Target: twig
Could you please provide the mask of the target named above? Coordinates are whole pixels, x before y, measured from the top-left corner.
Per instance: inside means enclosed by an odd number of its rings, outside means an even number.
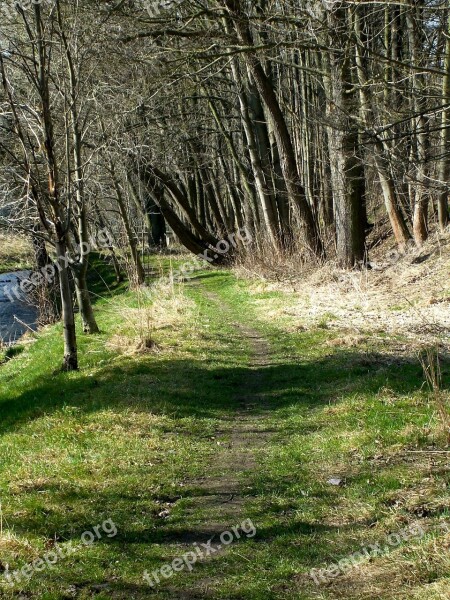
[[[433,454],[450,453],[450,450],[446,451],[447,450],[425,450],[415,451],[407,450],[404,452],[411,453],[429,453]]]
[[[25,327],[32,332],[32,333],[36,335],[36,331],[31,327],[27,324],[21,320],[15,315],[14,316],[14,320]]]

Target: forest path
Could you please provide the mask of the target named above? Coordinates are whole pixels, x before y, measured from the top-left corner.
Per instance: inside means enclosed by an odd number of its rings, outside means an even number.
[[[427,600],[448,597],[448,555],[435,549],[448,547],[448,447],[417,358],[394,353],[384,338],[343,344],[347,332],[312,322],[301,328],[290,308],[291,296],[236,277],[231,271],[202,270],[180,287],[164,280],[153,290],[147,307],[141,297],[127,291],[95,307],[104,335],[80,337],[81,369],[73,375],[54,371],[61,354],[61,327],[47,327],[24,351],[2,365],[0,372],[0,440],[3,535],[0,540],[1,559],[14,572],[45,554],[53,539],[68,554],[49,569],[37,570],[10,589],[4,573],[0,573],[0,596],[6,600],[25,598],[136,600],[333,600],[371,598],[381,600]],[[377,543],[384,551],[367,562],[334,576],[339,561]],[[154,349],[138,351],[134,319],[148,318],[150,308]],[[80,536],[112,521],[118,533],[103,536],[92,546],[79,545]],[[443,397],[447,399],[450,364],[442,357]]]
[[[248,362],[231,400],[237,405],[234,413],[223,416],[220,427],[213,433],[221,450],[216,453],[208,465],[208,473],[196,480],[191,480],[188,484],[196,489],[196,495],[190,499],[185,509],[186,516],[191,522],[193,518],[197,524],[196,530],[200,537],[211,544],[211,557],[217,557],[227,551],[228,544],[222,542],[222,534],[226,532],[226,542],[233,537],[232,542],[238,543],[240,536],[245,537],[243,532],[236,534],[236,528],[248,520],[247,506],[256,499],[251,493],[247,476],[254,475],[259,469],[255,454],[269,442],[274,430],[266,423],[268,406],[264,396],[266,381],[264,369],[270,367],[271,363],[269,342],[254,328],[238,320],[239,315],[216,293],[205,288],[199,280],[193,280],[192,284],[210,304],[220,309],[220,318],[227,320],[235,329],[239,338],[248,346]],[[209,597],[209,585],[215,583],[210,577],[196,580],[189,591],[170,588],[173,600],[189,600]],[[193,541],[188,534],[185,540],[177,540],[187,544]]]
[[[210,532],[218,535],[238,523],[239,519],[245,519],[244,509],[246,492],[244,479],[246,473],[254,471],[257,467],[253,452],[265,444],[270,433],[264,427],[264,402],[262,393],[264,389],[264,368],[270,365],[270,350],[268,342],[254,329],[234,319],[232,323],[241,337],[248,343],[250,351],[248,368],[234,394],[234,400],[238,402],[239,407],[233,416],[227,418],[224,428],[215,432],[217,439],[224,435],[228,437],[225,443],[218,441],[223,451],[214,458],[215,467],[219,468],[220,474],[205,478],[198,482],[198,488],[204,492],[204,496],[194,501],[192,505],[216,507],[217,517],[214,524],[209,521],[207,527]],[[222,317],[232,318],[230,307],[226,305],[218,295],[207,290],[201,290],[205,297],[220,308]]]

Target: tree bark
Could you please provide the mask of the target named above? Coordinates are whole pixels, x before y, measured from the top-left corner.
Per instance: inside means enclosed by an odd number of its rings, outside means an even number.
[[[448,10],[444,62],[444,68],[445,74],[443,78],[442,91],[442,98],[443,104],[447,105],[442,112],[441,122],[440,145],[440,151],[441,155],[438,172],[438,178],[442,187],[438,199],[438,218],[441,231],[446,229],[450,221],[449,211],[450,169],[450,65],[450,2],[448,2]]]
[[[411,150],[411,156],[416,168],[416,177],[412,187],[413,205],[413,232],[416,245],[420,248],[428,237],[428,218],[429,196],[426,184],[427,171],[426,171],[428,135],[427,130],[426,104],[425,87],[425,74],[416,71],[412,73],[411,100],[411,108],[414,116],[411,121],[413,133],[413,142]],[[423,64],[421,42],[423,37],[419,31],[423,6],[423,0],[415,0],[406,11],[406,18],[410,57],[411,63],[417,67]]]
[[[389,167],[387,157],[388,149],[383,141],[376,132],[373,132],[374,138],[374,160],[376,169],[382,190],[387,214],[398,246],[403,251],[411,237],[407,225],[400,208],[394,182],[389,172]],[[354,27],[356,38],[355,50],[356,56],[356,64],[359,84],[361,115],[366,129],[369,131],[373,129],[373,120],[376,108],[372,106],[367,92],[368,86],[368,80],[365,67],[363,55],[360,49],[361,39],[361,31],[360,16],[357,8],[354,14]]]
[[[48,199],[52,208],[59,275],[64,336],[64,352],[63,369],[67,371],[78,370],[78,356],[74,314],[67,261],[67,235],[69,220],[68,215],[65,215],[61,202],[59,191],[59,174],[55,150],[55,140],[52,116],[49,86],[49,67],[47,63],[47,56],[44,39],[44,28],[41,13],[41,8],[39,4],[34,4],[34,11],[36,34],[36,40],[38,60],[38,88],[41,104],[43,129],[45,137],[44,147],[46,156],[48,179]]]
[[[154,175],[164,186],[170,193],[176,203],[180,208],[186,217],[188,221],[196,233],[207,243],[214,246],[220,241],[206,229],[199,221],[194,210],[190,205],[182,190],[180,190],[176,183],[165,173],[164,173],[158,168],[148,165],[145,170],[150,169]]]
[[[205,251],[209,250],[211,246],[208,242],[195,236],[183,223],[164,196],[164,190],[159,188],[155,179],[156,176],[152,169],[146,170],[140,169],[139,174],[156,204],[160,207],[162,213],[175,234],[183,245],[194,254],[198,256],[205,256]],[[224,261],[222,256],[211,256],[206,252],[207,256],[212,259],[210,262],[220,265]]]
[[[365,230],[366,222],[365,203],[364,168],[360,155],[358,123],[355,117],[360,112],[352,77],[353,59],[348,48],[331,54],[327,70],[330,78],[324,82],[327,90],[328,138],[334,210],[334,219],[336,230],[336,244],[337,256],[340,266],[344,268],[352,268],[365,262]],[[328,15],[328,24],[330,31],[341,30],[347,31],[350,26],[346,9],[334,8]]]
[[[78,100],[79,92],[78,79],[70,47],[65,32],[59,2],[56,5],[61,38],[63,43],[69,78],[69,100],[72,134],[73,154],[75,181],[75,189],[77,220],[80,251],[77,263],[72,266],[74,277],[77,297],[84,333],[89,334],[100,333],[95,317],[87,284],[87,275],[90,247],[86,211],[86,201],[84,191],[84,168],[82,156],[82,136],[78,106]]]
[[[273,209],[272,201],[269,193],[266,178],[258,151],[256,139],[252,121],[250,115],[248,102],[245,90],[242,84],[242,78],[238,71],[237,61],[234,58],[231,64],[233,76],[235,83],[238,88],[238,95],[243,127],[247,141],[248,148],[256,187],[268,236],[272,246],[276,249],[280,249],[279,229],[277,223],[276,215]]]
[[[90,294],[87,284],[86,275],[86,269],[79,269],[75,267],[72,270],[74,277],[75,286],[78,306],[79,308],[82,321],[82,325],[84,333],[89,334],[99,333],[100,331],[96,321],[91,301]]]
[[[130,193],[139,214],[145,222],[148,236],[148,244],[149,248],[161,248],[166,247],[166,228],[164,218],[160,210],[151,197],[147,194],[142,199],[140,190],[136,187],[135,183],[131,177],[127,177]]]
[[[145,282],[145,273],[138,250],[135,238],[131,226],[125,201],[120,184],[117,178],[113,161],[110,159],[110,166],[113,186],[116,193],[117,202],[127,238],[135,271],[136,283],[138,285],[143,285]]]
[[[65,258],[67,254],[67,247],[64,238],[64,233],[57,230],[58,240],[56,243],[56,249],[58,257],[57,262],[59,274],[62,314],[62,318],[64,337],[64,351],[63,370],[69,371],[78,370],[78,365],[77,346],[74,314],[71,287],[70,286],[69,272]]]

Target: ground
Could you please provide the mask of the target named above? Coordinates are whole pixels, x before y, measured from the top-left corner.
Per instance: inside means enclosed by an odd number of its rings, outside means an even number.
[[[33,264],[33,255],[32,246],[26,237],[21,237],[17,235],[11,235],[0,231],[0,273],[5,273],[27,269],[31,265]]]
[[[448,249],[441,259],[411,263],[419,279],[432,272],[435,288],[402,282],[403,304],[387,289],[416,257],[410,256],[371,275],[355,295],[353,282],[362,275],[322,276],[324,280],[272,284],[230,271],[199,270],[181,285],[165,280],[139,292],[113,291],[95,304],[102,335],[81,338],[81,371],[70,374],[60,373],[61,326],[47,327],[0,367],[0,444],[1,470],[0,593],[2,598],[193,599],[432,599],[450,598],[450,546],[449,449],[444,412],[449,398],[450,366],[447,356]],[[441,357],[441,390],[429,391],[417,352],[425,347],[437,347]],[[418,310],[439,308],[438,327],[402,328],[399,315],[410,311],[410,303]],[[63,556],[11,587],[4,576],[57,549]],[[164,578],[160,569],[196,549],[204,551],[195,563]],[[90,546],[79,542],[84,531],[96,538]],[[154,272],[167,271],[168,261],[159,260]],[[382,290],[386,301],[374,300],[376,289]],[[364,301],[370,304],[371,318],[363,320],[369,305],[356,306]],[[359,562],[342,561],[360,551]]]

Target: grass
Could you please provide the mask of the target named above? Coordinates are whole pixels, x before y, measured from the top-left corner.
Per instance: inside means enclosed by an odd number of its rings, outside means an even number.
[[[2,350],[0,346],[0,365],[5,362],[9,361],[18,356],[24,351],[24,346],[19,344],[14,345],[6,347]]]
[[[53,600],[67,598],[203,598],[258,600],[324,598],[436,599],[446,597],[450,577],[449,536],[448,453],[438,425],[439,416],[423,380],[423,373],[417,358],[389,353],[381,337],[376,342],[363,338],[350,347],[329,342],[342,334],[321,324],[293,333],[289,314],[270,321],[257,318],[268,297],[229,272],[205,270],[186,286],[160,285],[146,299],[121,289],[96,304],[102,335],[80,338],[81,371],[69,374],[57,372],[61,351],[61,326],[45,328],[37,341],[0,366],[0,487],[1,501],[0,568],[19,569],[58,545],[79,544],[80,535],[111,518],[118,534],[84,547],[11,589],[0,581],[2,598],[26,597]],[[215,482],[234,476],[243,491],[239,509],[222,518],[234,524],[250,518],[258,530],[256,536],[235,541],[224,553],[198,562],[192,572],[181,571],[152,590],[143,579],[144,570],[153,571],[208,539],[215,519],[226,512],[226,504],[215,505],[205,490],[205,480]],[[308,572],[330,564],[374,542],[387,547],[387,536],[419,523],[424,533],[317,587]],[[236,451],[243,464],[224,464],[236,439],[236,416],[241,413],[243,393],[256,403],[247,414],[256,442]],[[135,351],[142,308],[150,314],[154,351]],[[254,347],[245,326],[265,341],[269,354],[264,364],[250,366]],[[448,396],[449,364],[442,362],[442,393]],[[164,272],[178,264],[164,257],[157,268]],[[330,485],[330,478],[342,479],[342,486]],[[270,292],[270,296],[283,300],[282,292]]]
[[[14,271],[30,269],[33,262],[33,253],[31,245],[27,239],[16,234],[8,234],[0,232],[0,273],[14,272]]]

